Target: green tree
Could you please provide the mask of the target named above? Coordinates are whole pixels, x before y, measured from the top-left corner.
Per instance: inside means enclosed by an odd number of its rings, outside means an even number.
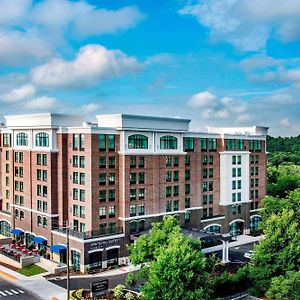
[[[287,300],[285,299],[294,300],[300,300],[300,273],[299,271],[297,272],[287,272],[286,276],[281,276],[275,277],[272,279],[270,287],[266,295],[271,299],[280,300]]]
[[[130,260],[134,265],[141,264],[154,260],[159,253],[160,252],[160,248],[164,248],[168,245],[169,241],[171,235],[175,233],[180,234],[181,230],[178,221],[173,217],[169,216],[165,216],[162,222],[153,223],[152,227],[153,226],[148,235],[143,235],[133,244],[129,246],[130,256]]]
[[[298,189],[290,193],[290,195],[285,199],[278,200],[280,204],[275,204],[276,200],[273,198],[268,198],[265,203],[266,207],[263,213],[263,218],[265,239],[261,241],[255,249],[254,255],[252,259],[252,265],[250,269],[250,273],[254,283],[262,292],[266,292],[269,288],[273,277],[284,275],[288,271],[299,271],[300,263],[300,190]]]
[[[210,299],[210,293],[208,277],[209,274],[206,269],[206,259],[201,251],[201,246],[199,241],[196,241],[191,238],[184,237],[181,233],[175,232],[170,235],[168,245],[165,247],[161,247],[155,259],[150,264],[148,272],[148,280],[142,289],[142,300],[195,300]]]

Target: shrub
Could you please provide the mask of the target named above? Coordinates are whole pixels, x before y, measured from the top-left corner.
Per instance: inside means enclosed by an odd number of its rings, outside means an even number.
[[[125,295],[125,299],[128,300],[134,300],[134,297],[132,293],[131,292],[127,292]]]
[[[121,298],[124,296],[124,290],[125,286],[120,284],[116,286],[113,291],[114,292],[114,296],[120,299]]]
[[[125,284],[125,285],[127,288],[132,287],[136,284],[136,277],[134,273],[130,272],[129,272],[126,279]]]

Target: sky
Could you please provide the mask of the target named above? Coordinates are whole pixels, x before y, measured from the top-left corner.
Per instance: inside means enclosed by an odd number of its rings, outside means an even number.
[[[86,121],[93,121],[96,114],[115,113],[125,113],[190,118],[192,130],[202,131],[208,126],[269,126],[271,136],[300,135],[300,0],[136,0],[83,0],[79,1],[63,0],[0,0],[0,118],[7,114],[55,112],[85,115]]]

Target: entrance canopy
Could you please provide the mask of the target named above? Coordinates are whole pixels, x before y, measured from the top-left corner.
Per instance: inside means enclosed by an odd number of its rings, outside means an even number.
[[[33,242],[36,242],[38,244],[46,244],[47,242],[47,240],[45,238],[37,236],[38,237],[34,237]]]
[[[55,245],[54,245],[50,247],[50,250],[56,253],[61,253],[67,250],[67,247],[63,245],[59,244]]]
[[[24,231],[20,229],[13,229],[12,228],[11,233],[18,236],[20,235],[23,235],[24,233]]]

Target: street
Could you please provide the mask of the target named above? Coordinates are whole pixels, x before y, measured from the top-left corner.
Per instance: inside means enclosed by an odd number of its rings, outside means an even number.
[[[0,298],[10,299],[27,300],[29,299],[34,300],[39,300],[41,299],[22,288],[20,288],[17,286],[5,280],[0,277]]]

